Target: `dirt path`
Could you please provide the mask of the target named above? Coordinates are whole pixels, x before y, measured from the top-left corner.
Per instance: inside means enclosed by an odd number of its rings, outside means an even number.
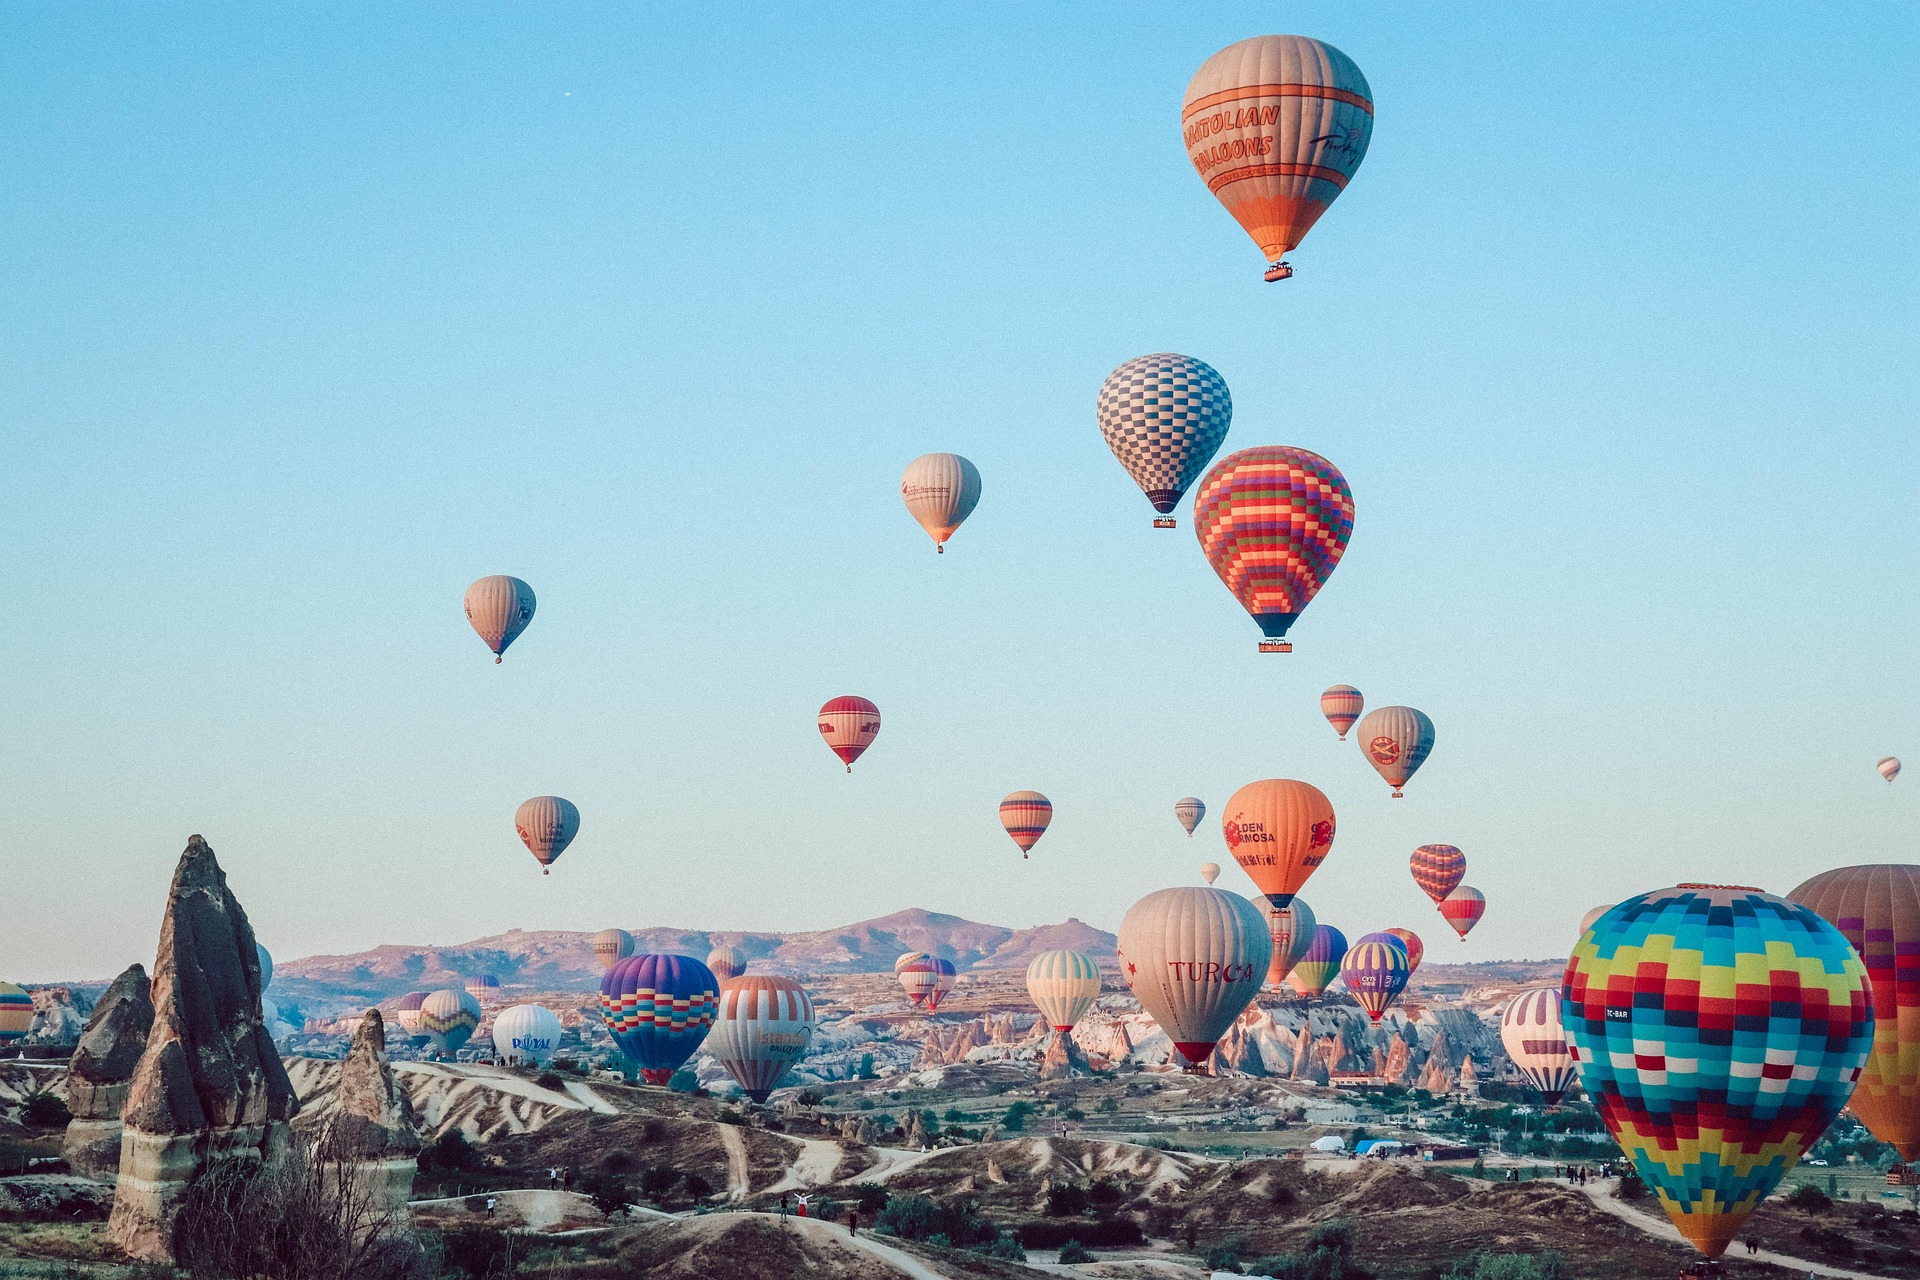
[[[788,1225],[814,1234],[816,1238],[830,1237],[837,1243],[853,1245],[898,1269],[914,1280],[951,1280],[947,1276],[932,1270],[910,1255],[882,1243],[868,1234],[860,1234],[849,1238],[843,1225],[829,1224],[816,1219],[789,1218]]]
[[[801,1139],[801,1150],[780,1181],[766,1188],[765,1193],[771,1193],[822,1186],[834,1181],[834,1175],[844,1153],[839,1144],[830,1141]]]
[[[924,1152],[902,1148],[876,1148],[871,1149],[878,1159],[877,1163],[853,1175],[847,1181],[883,1183],[894,1174],[904,1171],[949,1149],[935,1148]]]
[[[1665,1214],[1643,1212],[1613,1198],[1612,1193],[1618,1180],[1608,1179],[1588,1184],[1581,1189],[1597,1208],[1650,1236],[1674,1243],[1686,1243]],[[1736,1241],[1726,1256],[1730,1258],[1758,1261],[1804,1273],[1811,1273],[1827,1280],[1889,1280],[1885,1275],[1837,1268],[1794,1257],[1764,1248],[1753,1254],[1747,1253],[1742,1242]]]
[[[738,1201],[750,1193],[749,1159],[745,1144],[736,1126],[727,1124],[720,1124],[715,1126],[727,1151],[728,1157],[728,1199]]]

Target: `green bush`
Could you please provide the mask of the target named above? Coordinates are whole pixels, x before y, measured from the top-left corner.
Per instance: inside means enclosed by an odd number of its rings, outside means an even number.
[[[1832,1198],[1811,1183],[1798,1186],[1784,1198],[1784,1204],[1804,1211],[1826,1213],[1832,1209]]]
[[[998,1233],[992,1241],[973,1246],[973,1251],[988,1257],[1023,1263],[1027,1262],[1027,1255],[1011,1233],[1003,1231]]]
[[[534,1083],[540,1088],[555,1091],[565,1091],[565,1081],[556,1073],[550,1070],[541,1072],[535,1079]]]
[[[1006,1130],[1016,1132],[1023,1130],[1028,1117],[1035,1114],[1036,1109],[1032,1103],[1024,1100],[1019,1100],[1010,1105],[1000,1121],[1001,1127]]]
[[[1637,1201],[1646,1197],[1648,1192],[1637,1171],[1630,1164],[1621,1175],[1615,1196],[1624,1201]]]
[[[1027,1249],[1061,1248],[1070,1239],[1078,1240],[1083,1246],[1122,1247],[1144,1243],[1145,1235],[1139,1225],[1130,1218],[1062,1221],[1042,1220],[1025,1223],[1016,1228],[1016,1236],[1020,1244]]]
[[[1447,1280],[1573,1280],[1573,1274],[1558,1252],[1534,1254],[1497,1254],[1476,1252],[1448,1273]]]
[[[1209,1247],[1204,1256],[1204,1264],[1209,1271],[1238,1272],[1245,1238],[1236,1235]]]
[[[45,1129],[64,1128],[73,1117],[65,1101],[51,1092],[37,1091],[27,1096],[22,1107],[22,1120],[28,1127]]]
[[[872,1183],[861,1183],[851,1188],[855,1202],[863,1213],[876,1214],[887,1206],[890,1196],[888,1189],[883,1185]]]
[[[460,1130],[454,1128],[430,1142],[420,1153],[418,1163],[421,1170],[435,1172],[464,1172],[478,1170],[484,1163],[479,1152]]]
[[[1276,1280],[1372,1280],[1372,1274],[1352,1261],[1353,1229],[1350,1223],[1339,1221],[1318,1227],[1308,1234],[1303,1252],[1268,1256],[1251,1265],[1251,1274],[1272,1277]]]
[[[1074,1239],[1069,1239],[1060,1248],[1058,1258],[1059,1264],[1077,1264],[1097,1261],[1097,1256]]]
[[[1048,1216],[1059,1217],[1078,1216],[1087,1209],[1090,1203],[1090,1197],[1086,1189],[1070,1183],[1061,1183],[1053,1186],[1047,1191],[1045,1211]]]
[[[965,1247],[992,1242],[999,1234],[998,1229],[979,1215],[976,1201],[971,1200],[943,1203],[922,1195],[891,1196],[875,1218],[875,1232],[933,1244],[935,1237],[941,1237],[949,1247]]]

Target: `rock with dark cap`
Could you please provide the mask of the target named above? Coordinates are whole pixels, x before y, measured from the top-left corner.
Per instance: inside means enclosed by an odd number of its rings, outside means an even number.
[[[138,1260],[173,1261],[172,1224],[178,1197],[197,1170],[211,1160],[277,1160],[285,1150],[297,1098],[262,1019],[260,963],[253,932],[210,847],[197,835],[191,837],[176,869],[163,921],[152,987],[153,1027],[131,1081],[124,1109],[118,1186],[108,1231],[114,1242]]]
[[[121,1114],[132,1076],[144,1050],[154,1019],[149,977],[143,967],[136,963],[115,979],[92,1010],[69,1065],[65,1094],[73,1119],[66,1132],[62,1155],[76,1173],[109,1180],[118,1175],[122,1127]]]

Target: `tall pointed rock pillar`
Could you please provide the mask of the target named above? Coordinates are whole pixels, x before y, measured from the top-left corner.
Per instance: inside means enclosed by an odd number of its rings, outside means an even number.
[[[253,932],[210,847],[195,834],[177,864],[163,921],[152,987],[154,1023],[134,1073],[124,1108],[118,1183],[108,1231],[113,1241],[135,1258],[161,1262],[173,1261],[173,1220],[179,1196],[200,1166],[215,1159],[272,1160],[285,1150],[297,1098],[262,1019],[260,965]]]
[[[149,978],[142,965],[135,964],[122,973],[108,988],[94,1008],[76,1048],[67,1073],[66,1098],[73,1118],[66,1131],[62,1155],[74,1171],[93,1178],[112,1179],[118,1174],[122,1128],[121,1114],[133,1075],[148,1040],[154,1017]]]
[[[352,1174],[363,1209],[358,1218],[377,1231],[393,1230],[408,1224],[407,1211],[422,1143],[418,1122],[407,1094],[395,1077],[387,1053],[383,1016],[377,1009],[368,1009],[357,1027],[333,1095],[334,1111],[325,1119],[318,1147],[322,1160]]]

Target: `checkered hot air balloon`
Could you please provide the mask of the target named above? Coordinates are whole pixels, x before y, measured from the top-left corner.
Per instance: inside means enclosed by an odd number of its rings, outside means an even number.
[[[1357,725],[1355,736],[1362,754],[1383,779],[1393,787],[1392,798],[1402,798],[1404,786],[1429,756],[1435,741],[1434,724],[1424,713],[1410,707],[1390,706],[1371,711]]]
[[[1443,901],[1460,883],[1466,870],[1466,857],[1458,847],[1445,844],[1428,844],[1416,849],[1410,859],[1411,874],[1419,888],[1436,903]]]
[[[1329,855],[1335,834],[1335,815],[1328,797],[1313,785],[1290,779],[1267,779],[1244,785],[1227,801],[1222,818],[1223,837],[1234,859],[1275,907],[1284,907]]]
[[[713,1030],[706,1050],[732,1075],[748,1097],[761,1104],[809,1049],[816,1013],[807,992],[794,980],[774,975],[748,975],[723,982]]]
[[[690,956],[666,954],[642,954],[621,959],[603,978],[599,994],[602,1020],[620,1048],[648,1084],[667,1085],[675,1071],[700,1047],[714,1023],[720,982],[705,965]]]
[[[1030,963],[1026,977],[1029,994],[1051,1028],[1058,1032],[1070,1031],[1100,995],[1102,981],[1095,959],[1083,952],[1062,949],[1043,952]]]
[[[1347,731],[1360,716],[1364,707],[1364,698],[1359,690],[1350,685],[1340,684],[1330,687],[1321,694],[1320,705],[1323,715],[1336,730],[1339,740],[1345,741]]]
[[[1024,858],[1049,827],[1053,811],[1051,803],[1046,796],[1036,791],[1022,790],[1007,795],[999,804],[999,817],[1006,832],[1021,850]]]
[[[1459,885],[1438,904],[1438,911],[1463,941],[1483,916],[1486,908],[1484,895],[1472,886]]]
[[[1583,1086],[1645,1185],[1654,1192],[1681,1234],[1708,1258],[1719,1258],[1749,1216],[1836,1116],[1859,1080],[1875,1036],[1872,1000],[1866,969],[1848,939],[1812,909],[1749,887],[1682,885],[1632,897],[1607,912],[1577,944],[1566,969],[1561,1013]]]
[[[1539,1092],[1548,1108],[1556,1108],[1577,1074],[1563,1025],[1561,991],[1549,988],[1525,992],[1510,1001],[1501,1016],[1501,1041],[1513,1063]]]
[[[817,718],[819,731],[826,743],[843,762],[849,774],[852,765],[873,741],[880,729],[880,711],[874,703],[859,696],[842,696],[831,699],[821,707]]]
[[[467,590],[464,600],[464,611],[471,625],[500,663],[505,650],[525,629],[535,612],[536,602],[532,588],[525,582],[509,575],[493,575],[476,580]]]
[[[1385,1011],[1404,989],[1412,971],[1405,945],[1397,938],[1381,932],[1365,936],[1348,950],[1341,960],[1339,972],[1344,985],[1373,1023],[1378,1023]]]
[[[1310,907],[1296,894],[1285,908],[1276,908],[1262,895],[1251,900],[1262,912],[1268,924],[1272,953],[1264,984],[1270,988],[1280,988],[1295,966],[1305,955],[1317,932],[1317,923]]]
[[[1330,925],[1318,923],[1304,953],[1294,965],[1286,980],[1298,994],[1310,997],[1320,996],[1338,974],[1348,946],[1344,933]]]
[[[541,865],[543,874],[550,874],[550,866],[565,850],[578,833],[580,822],[579,810],[569,801],[557,796],[538,796],[525,801],[515,814],[515,829],[525,845]]]
[[[1327,459],[1302,448],[1267,446],[1241,450],[1214,465],[1196,490],[1194,508],[1195,533],[1212,568],[1262,631],[1261,652],[1291,652],[1287,632],[1336,567],[1352,534],[1355,504],[1344,476]]]
[[[1189,796],[1176,801],[1174,808],[1176,818],[1186,831],[1191,836],[1206,812],[1206,807],[1199,798]]]
[[[1226,383],[1216,371],[1200,360],[1172,353],[1157,353],[1133,358],[1115,369],[1102,384],[1097,399],[1098,424],[1109,448],[1146,495],[1158,516],[1153,523],[1156,528],[1174,528],[1171,512],[1220,447],[1231,425],[1232,403]]]

